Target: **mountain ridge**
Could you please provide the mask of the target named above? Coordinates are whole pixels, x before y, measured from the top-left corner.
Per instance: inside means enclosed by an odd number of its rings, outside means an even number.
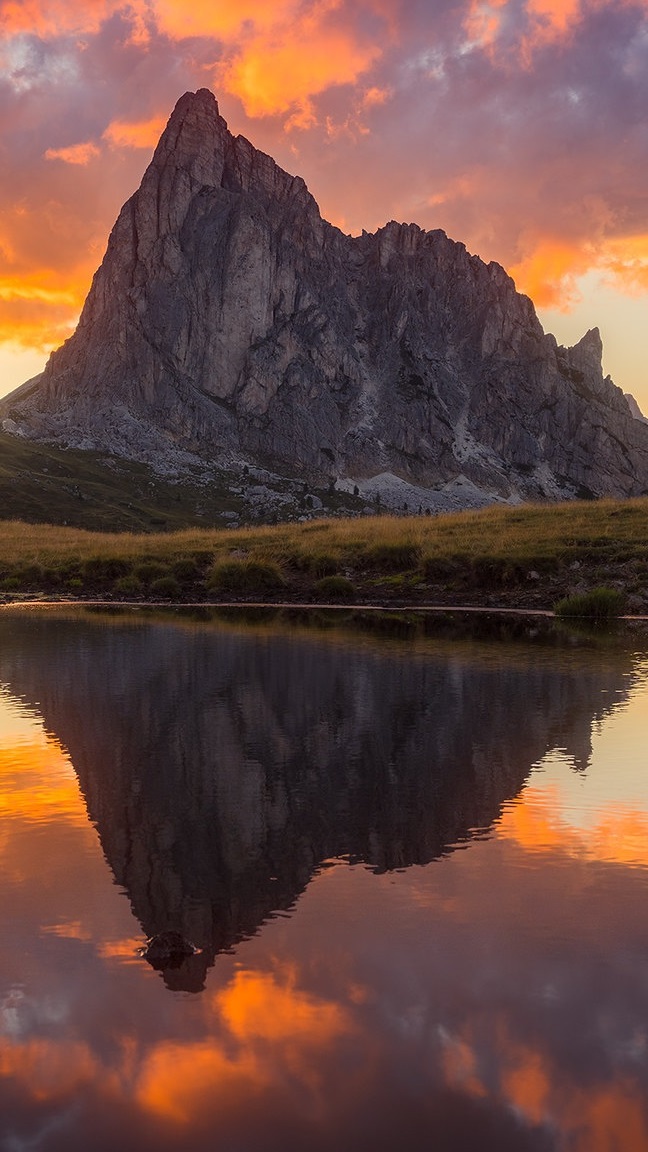
[[[391,221],[375,233],[351,237],[324,221],[301,176],[291,176],[242,136],[232,137],[209,89],[180,97],[138,189],[120,211],[73,336],[51,356],[43,373],[0,401],[0,420],[5,431],[144,461],[171,472],[198,465],[241,473],[249,465],[313,485],[332,486],[384,503],[432,510],[524,499],[638,495],[648,490],[648,427],[634,416],[624,395],[602,371],[599,329],[591,329],[574,348],[564,348],[542,329],[531,302],[497,263],[486,264],[443,233]]]

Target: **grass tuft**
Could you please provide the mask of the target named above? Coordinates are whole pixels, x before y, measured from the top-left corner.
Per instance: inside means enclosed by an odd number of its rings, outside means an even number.
[[[317,600],[349,603],[355,601],[357,597],[355,586],[349,579],[342,575],[329,575],[320,579],[315,583],[313,591]]]
[[[563,599],[556,604],[554,610],[556,615],[562,618],[574,617],[585,618],[592,620],[607,620],[618,617],[623,611],[625,598],[619,590],[604,587],[598,587],[587,592],[570,596]]]
[[[152,581],[149,588],[150,595],[155,599],[177,599],[182,595],[182,591],[179,581],[172,575],[164,575]]]
[[[285,587],[286,581],[277,565],[269,562],[263,562],[247,559],[231,559],[218,562],[207,580],[208,589],[235,594],[259,594],[278,591]]]

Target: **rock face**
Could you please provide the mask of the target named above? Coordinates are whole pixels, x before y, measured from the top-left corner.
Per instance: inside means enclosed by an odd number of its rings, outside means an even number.
[[[391,222],[374,234],[350,238],[324,221],[302,179],[288,175],[244,138],[231,136],[211,92],[204,90],[180,98],[139,189],[121,211],[74,335],[51,358],[44,372],[0,404],[6,430],[146,459],[183,450],[215,463],[250,462],[315,482],[365,487],[372,478],[387,474],[421,490],[461,484],[486,499],[638,494],[648,490],[648,427],[633,418],[623,392],[602,374],[600,333],[594,328],[573,348],[562,348],[542,329],[532,305],[498,264],[486,264],[440,232]]]

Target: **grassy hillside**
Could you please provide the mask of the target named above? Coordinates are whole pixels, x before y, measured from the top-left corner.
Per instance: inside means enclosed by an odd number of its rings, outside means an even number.
[[[234,518],[241,523],[268,522],[308,514],[322,506],[332,514],[352,514],[364,511],[365,501],[332,489],[309,489],[302,481],[215,471],[192,480],[188,475],[175,482],[158,474],[146,465],[97,452],[70,449],[29,441],[0,432],[0,510],[4,517],[28,522],[67,525],[99,531],[123,531],[140,532],[173,531],[189,526],[224,526]]]
[[[187,601],[254,599],[427,604],[432,603],[552,607],[559,599],[603,585],[623,592],[629,611],[648,610],[648,499],[622,502],[606,501],[491,509],[437,517],[377,517],[229,530],[190,529],[156,534],[97,533],[64,527],[47,527],[7,521],[0,523],[0,592],[12,596],[25,592],[61,596],[99,596],[114,599],[153,599]]]
[[[184,527],[188,524],[216,523],[224,511],[237,508],[229,493],[210,487],[189,484],[175,485],[155,475],[149,467],[90,451],[78,451],[24,440],[0,432],[0,507],[4,516],[33,523],[59,523],[103,531],[134,531],[143,532]]]

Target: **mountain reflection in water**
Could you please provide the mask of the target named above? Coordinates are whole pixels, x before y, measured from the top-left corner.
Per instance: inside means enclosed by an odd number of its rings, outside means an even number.
[[[619,673],[581,667],[578,674],[538,659],[533,648],[509,663],[474,659],[474,654],[344,647],[289,636],[127,623],[105,627],[93,622],[46,617],[12,621],[8,643],[3,642],[0,670],[16,695],[38,706],[46,724],[69,752],[113,875],[125,889],[146,937],[169,930],[179,931],[202,950],[165,974],[171,986],[199,989],[214,955],[254,932],[272,911],[290,908],[321,862],[343,856],[381,870],[427,863],[493,823],[505,801],[520,791],[532,765],[551,747],[562,746],[577,765],[588,760],[592,720],[601,714],[602,689],[616,686]]]
[[[442,1152],[648,1152],[648,918],[648,808],[592,811],[601,733],[620,723],[641,685],[646,663],[620,647],[604,651],[434,640],[390,644],[353,635],[148,620],[146,617],[0,613],[0,680],[45,724],[46,760],[34,774],[34,805],[44,800],[47,773],[58,782],[48,795],[50,826],[41,812],[28,827],[29,794],[16,791],[27,747],[12,754],[14,824],[0,840],[0,879],[10,932],[0,956],[0,1148],[102,1152],[128,1146],[146,1152],[184,1148],[246,1152],[380,1152],[437,1148]],[[203,952],[162,973],[167,986],[134,954],[139,933],[119,888],[123,889],[144,936],[175,929],[195,942]],[[117,887],[105,881],[107,870],[65,773],[68,753]],[[614,774],[629,773],[627,738]]]

